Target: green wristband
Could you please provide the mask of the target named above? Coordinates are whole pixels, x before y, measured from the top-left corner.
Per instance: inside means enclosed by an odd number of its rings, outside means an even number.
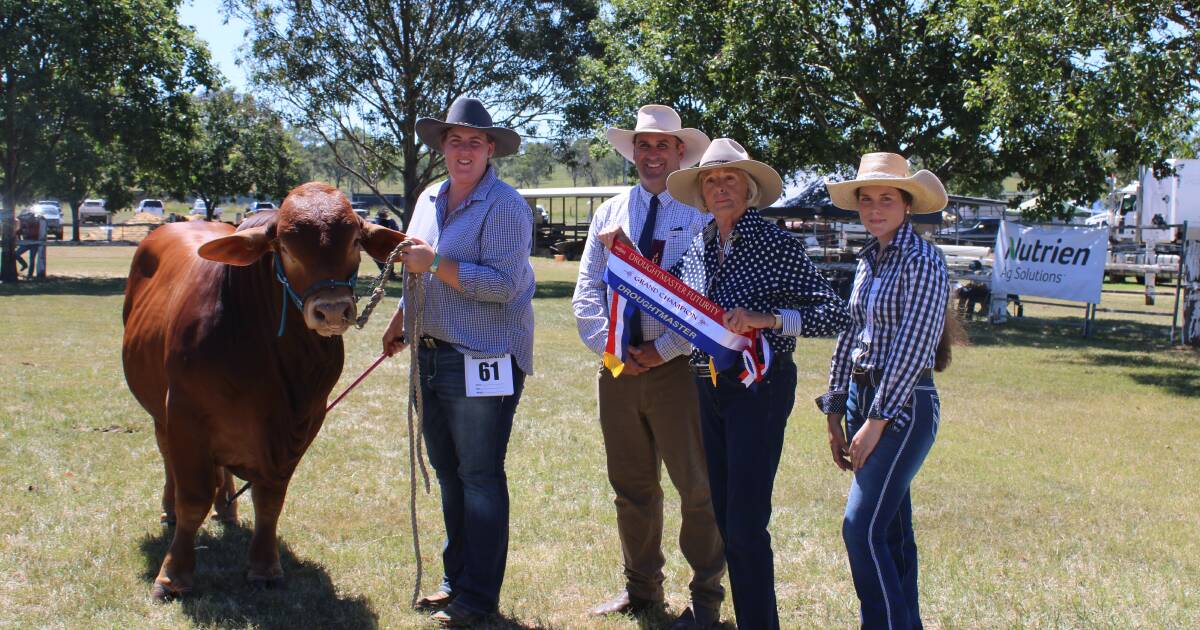
[[[430,267],[430,272],[436,274],[438,270],[440,262],[440,254],[436,253],[432,263]]]

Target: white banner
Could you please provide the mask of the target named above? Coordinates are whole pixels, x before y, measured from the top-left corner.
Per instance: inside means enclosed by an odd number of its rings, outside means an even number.
[[[1076,227],[1028,226],[1006,221],[1002,222],[995,242],[992,290],[996,293],[1041,296],[1096,304],[1100,302],[1105,265],[1107,259],[1108,231],[1104,229],[1085,229]]]

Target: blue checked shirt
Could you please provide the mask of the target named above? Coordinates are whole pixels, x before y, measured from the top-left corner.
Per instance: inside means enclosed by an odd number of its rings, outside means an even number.
[[[607,341],[609,310],[611,294],[603,280],[610,252],[597,238],[598,233],[619,225],[635,244],[639,241],[649,208],[651,194],[639,184],[627,192],[607,200],[595,211],[582,257],[572,304],[580,338],[594,352],[602,356]],[[664,242],[660,266],[667,270],[676,263],[688,248],[694,236],[702,230],[711,217],[671,197],[667,190],[659,194],[659,203],[653,239]],[[687,354],[691,348],[689,343],[675,334],[666,332],[666,328],[653,317],[640,317],[643,339],[652,341],[664,361]]]
[[[906,408],[922,371],[934,366],[935,352],[942,333],[948,298],[949,280],[943,257],[935,245],[919,237],[906,221],[882,253],[877,240],[871,240],[861,251],[850,301],[851,324],[839,337],[831,363],[828,392],[816,400],[824,413],[844,413],[853,368],[883,371],[873,404],[866,414],[868,418],[889,419],[902,428],[908,421]]]
[[[462,205],[452,211],[447,208],[449,181],[431,186],[419,196],[407,234],[418,237],[431,244],[440,257],[458,262],[458,279],[464,289],[461,293],[431,274],[424,274],[426,294],[422,325],[422,333],[447,342],[466,355],[481,356],[511,353],[520,369],[528,375],[533,371],[534,314],[531,301],[535,290],[535,277],[529,261],[532,233],[532,213],[528,204],[512,187],[497,178],[494,167],[489,166],[479,183]]]
[[[795,350],[797,336],[832,336],[845,328],[849,321],[845,305],[806,255],[802,242],[785,230],[764,219],[756,209],[750,207],[735,225],[723,250],[716,223],[710,223],[693,242],[689,250],[672,271],[687,284],[727,311],[739,307],[758,312],[778,312],[783,328],[762,330],[774,354],[790,354]],[[707,365],[709,356],[696,348],[692,355],[692,363]]]

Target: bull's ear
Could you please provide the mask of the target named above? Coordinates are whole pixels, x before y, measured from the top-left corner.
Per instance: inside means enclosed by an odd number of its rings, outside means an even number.
[[[399,243],[407,237],[404,233],[370,223],[363,222],[363,247],[371,257],[378,261],[383,262]]]
[[[246,266],[254,263],[270,249],[271,237],[269,233],[270,226],[261,226],[243,230],[205,243],[198,248],[198,255],[208,260],[228,264],[240,266]]]

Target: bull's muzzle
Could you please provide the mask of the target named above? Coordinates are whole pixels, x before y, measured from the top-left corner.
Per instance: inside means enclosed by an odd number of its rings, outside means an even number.
[[[338,289],[330,292],[322,291],[310,297],[305,303],[304,314],[305,323],[312,330],[323,336],[330,336],[341,335],[354,323],[357,316],[357,310],[356,303],[346,289]]]

